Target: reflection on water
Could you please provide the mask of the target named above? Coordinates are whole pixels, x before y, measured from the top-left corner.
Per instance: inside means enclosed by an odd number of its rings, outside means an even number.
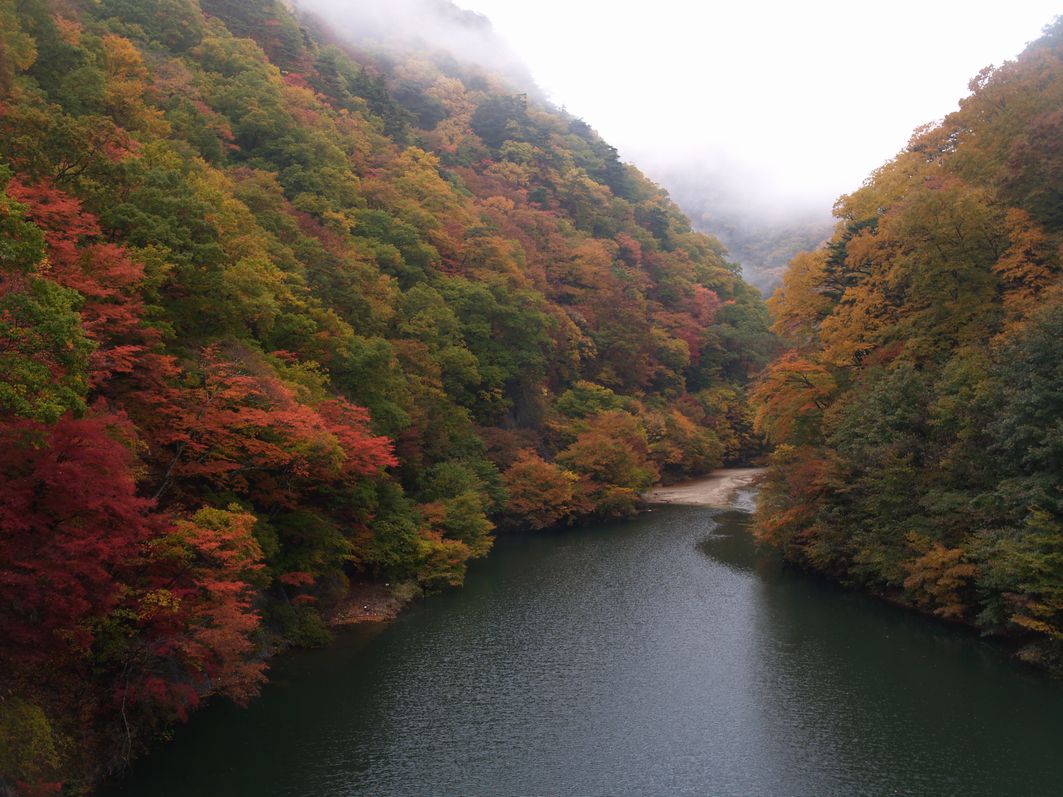
[[[282,657],[262,698],[244,711],[219,704],[206,710],[108,796],[198,797],[489,794],[951,795],[1058,794],[1063,783],[1063,687],[1017,668],[991,647],[964,633],[791,571],[754,548],[747,531],[748,514],[672,506],[654,511],[631,523],[502,539],[488,560],[473,568],[466,587],[420,604],[389,626],[354,630],[329,649]]]

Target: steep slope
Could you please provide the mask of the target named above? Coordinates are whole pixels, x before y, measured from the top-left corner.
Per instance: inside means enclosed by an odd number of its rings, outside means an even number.
[[[772,304],[776,329],[794,348],[771,367],[757,388],[759,424],[777,446],[758,516],[758,535],[783,549],[791,560],[930,612],[1014,640],[1025,659],[1058,669],[1063,633],[1063,294],[1061,283],[1063,232],[1063,24],[1057,23],[1014,62],[976,76],[959,111],[915,133],[906,150],[875,173],[863,188],[838,202],[836,234],[824,248],[795,257]]]
[[[223,0],[0,0],[0,646],[0,774],[25,784],[65,781],[71,791],[116,768],[210,694],[250,700],[264,677],[263,654],[278,644],[316,644],[328,638],[323,621],[354,578],[417,584],[426,590],[461,583],[467,561],[490,550],[494,524],[533,528],[631,513],[639,493],[659,479],[704,471],[755,449],[743,386],[767,359],[773,344],[760,298],[737,275],[715,240],[695,233],[674,205],[584,124],[515,91],[508,82],[440,51],[413,51],[373,37],[354,42],[271,1]],[[425,13],[450,13],[457,26],[484,24],[436,1]]]

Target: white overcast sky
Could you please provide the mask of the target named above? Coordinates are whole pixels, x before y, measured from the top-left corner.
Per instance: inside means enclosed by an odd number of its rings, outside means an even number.
[[[653,173],[654,162],[686,163],[698,159],[722,168],[768,202],[829,207],[838,195],[854,190],[867,175],[903,148],[914,128],[954,110],[969,81],[982,67],[1013,58],[1063,9],[1063,0],[939,0],[870,2],[826,0],[698,2],[691,0],[650,0],[644,3],[602,0],[456,0],[460,6],[483,13],[523,59],[550,98],[593,126],[629,160]]]

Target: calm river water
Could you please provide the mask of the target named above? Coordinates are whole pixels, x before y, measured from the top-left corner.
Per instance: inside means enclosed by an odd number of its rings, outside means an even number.
[[[670,506],[623,524],[502,539],[490,557],[472,568],[466,587],[418,604],[389,626],[352,629],[328,649],[287,655],[274,662],[271,683],[246,711],[220,703],[201,712],[106,797],[349,797],[353,795],[865,795],[1063,795],[1063,686],[1024,670],[975,637],[786,569],[753,549],[744,512]]]

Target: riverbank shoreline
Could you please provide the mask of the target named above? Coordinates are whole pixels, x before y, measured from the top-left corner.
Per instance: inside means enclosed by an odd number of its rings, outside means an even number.
[[[330,628],[337,629],[368,623],[386,623],[394,620],[421,593],[414,583],[386,583],[367,581],[352,583],[348,593],[328,618],[327,623]],[[766,468],[761,467],[722,468],[700,478],[677,484],[656,487],[643,495],[642,500],[647,506],[666,505],[699,506],[717,508],[728,508],[737,490],[753,485]]]
[[[330,628],[337,629],[371,622],[389,622],[395,619],[420,592],[416,584],[412,582],[391,583],[371,582],[356,582],[351,584],[347,594],[328,618],[327,623]]]
[[[328,626],[334,630],[366,623],[386,623],[394,620],[421,593],[413,582],[395,584],[367,581],[352,583],[348,593],[327,619]],[[727,508],[738,490],[752,485],[766,469],[762,467],[722,468],[702,477],[681,483],[653,488],[641,497],[646,506],[665,505],[699,506],[717,508]]]
[[[719,508],[727,508],[736,492],[742,488],[752,486],[760,475],[767,471],[762,466],[748,468],[725,468],[717,470],[704,477],[679,484],[657,487],[642,495],[643,502],[648,505],[667,505],[700,506]]]
[[[1051,683],[1014,672],[1004,656],[969,636],[791,569],[766,561],[750,538],[747,515],[710,508],[664,507],[627,522],[609,522],[579,530],[514,536],[474,568],[465,587],[443,599],[421,602],[388,629],[373,622],[341,634],[329,649],[288,654],[274,666],[275,685],[245,711],[214,710],[199,717],[155,758],[138,765],[126,783],[100,797],[150,797],[308,795],[521,794],[530,782],[542,794],[637,793],[848,795],[856,782],[875,794],[1051,794],[1063,775],[1063,762],[1055,752],[1063,723],[1063,699]],[[856,739],[862,755],[847,755]],[[831,767],[815,766],[829,754]]]

